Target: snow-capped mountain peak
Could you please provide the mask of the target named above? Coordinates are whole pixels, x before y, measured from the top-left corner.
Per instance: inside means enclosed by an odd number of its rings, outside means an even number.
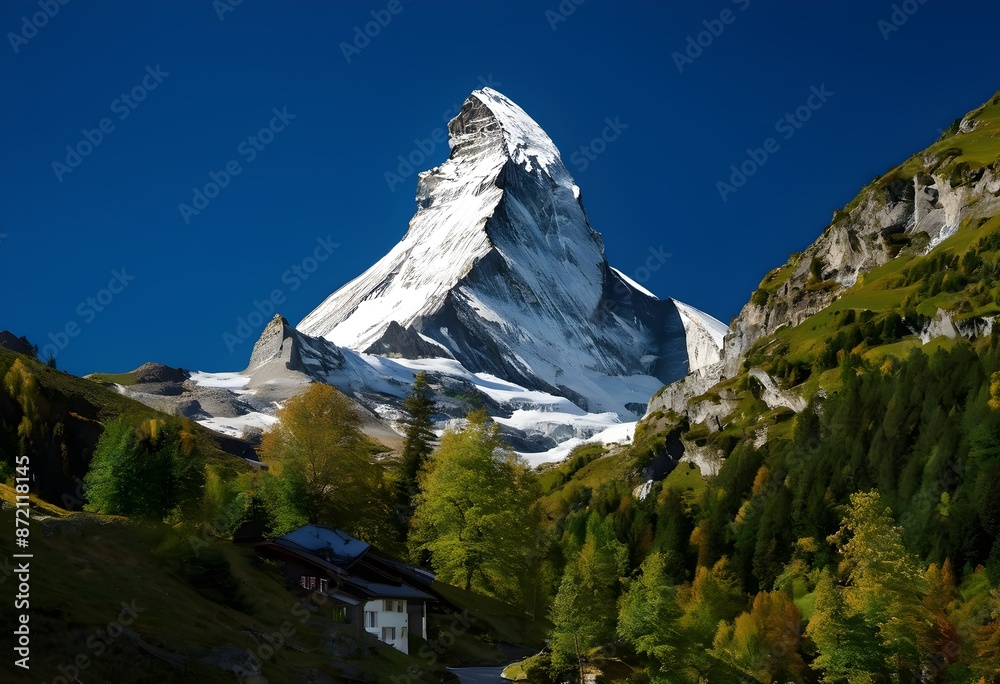
[[[513,101],[493,89],[475,90],[449,125],[451,156],[442,165],[418,175],[417,210],[403,239],[372,267],[335,292],[298,324],[299,331],[356,351],[402,358],[428,357],[429,350],[441,348],[441,357],[454,359],[470,372],[485,372],[521,385],[566,397],[584,409],[616,412],[623,416],[641,414],[649,397],[660,385],[682,377],[689,368],[684,319],[672,301],[658,298],[608,266],[601,236],[591,228],[579,192],[549,135]]]
[[[571,180],[562,162],[559,151],[553,142],[540,126],[520,107],[504,95],[489,87],[474,91],[470,99],[478,100],[486,111],[475,117],[456,117],[450,124],[452,150],[466,143],[474,143],[486,132],[496,132],[500,138],[507,156],[517,164],[525,166],[529,173],[535,165],[550,174],[557,182]]]

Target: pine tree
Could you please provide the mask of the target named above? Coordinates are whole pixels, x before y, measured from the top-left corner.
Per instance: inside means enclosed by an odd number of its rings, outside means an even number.
[[[668,667],[681,661],[683,646],[677,623],[683,613],[676,600],[674,587],[670,584],[668,561],[663,553],[654,552],[642,563],[640,576],[632,581],[621,599],[617,633],[638,652],[655,660],[658,666]]]
[[[566,568],[552,611],[553,630],[551,644],[553,665],[563,670],[578,659],[578,654],[585,654],[609,641],[614,634],[616,617],[616,601],[620,579],[628,567],[628,548],[615,537],[610,516],[602,518],[592,514],[588,520],[585,543]]]
[[[928,586],[916,558],[909,554],[902,541],[902,530],[894,522],[876,491],[851,494],[849,508],[838,534],[831,537],[837,544],[842,557],[840,571],[848,586],[839,588],[829,578],[817,588],[816,611],[809,626],[809,632],[820,653],[815,662],[829,680],[836,681],[838,676],[850,682],[867,682],[872,674],[880,673],[887,678],[910,676],[919,671],[932,646],[934,620],[922,601],[928,592]]]
[[[424,371],[416,374],[411,388],[411,392],[404,401],[402,406],[407,416],[402,422],[405,428],[402,455],[401,475],[399,485],[400,498],[404,508],[409,509],[413,498],[420,492],[418,475],[434,448],[433,415],[436,408],[435,402],[431,399],[429,386]]]
[[[138,429],[126,420],[120,419],[108,424],[97,445],[88,471],[84,478],[84,485],[88,500],[87,509],[107,514],[126,515],[155,520],[171,516],[195,513],[202,498],[205,481],[205,467],[203,458],[196,448],[189,426],[170,423],[160,428],[158,421],[143,424]]]

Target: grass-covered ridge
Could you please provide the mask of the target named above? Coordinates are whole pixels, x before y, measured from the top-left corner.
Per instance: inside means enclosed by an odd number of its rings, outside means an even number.
[[[942,310],[958,321],[993,317],[1000,313],[1000,281],[996,277],[1000,263],[1000,220],[999,216],[965,222],[954,235],[925,255],[902,255],[862,276],[854,286],[846,290],[829,306],[796,326],[783,328],[758,342],[746,354],[746,367],[760,365],[787,378],[787,367],[799,364],[813,365],[825,351],[829,351],[838,334],[845,333],[846,337],[834,352],[843,351],[882,356],[889,355],[902,356],[921,342],[915,334]],[[831,362],[818,369],[822,371],[837,365]]]
[[[943,134],[940,139],[924,150],[910,157],[870,183],[849,203],[834,214],[834,223],[844,219],[854,209],[858,207],[872,189],[884,191],[900,180],[909,181],[920,173],[928,173],[948,179],[953,186],[965,183],[984,167],[994,164],[1000,157],[1000,92],[997,92],[985,103],[963,118],[975,127],[966,133],[960,130],[961,119],[956,120]]]
[[[116,384],[126,386],[130,386],[136,383],[137,380],[134,372],[127,372],[125,373],[112,374],[110,373],[94,373],[84,377],[100,384]]]

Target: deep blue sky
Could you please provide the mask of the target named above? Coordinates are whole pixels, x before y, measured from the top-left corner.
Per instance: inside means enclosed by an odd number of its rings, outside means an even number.
[[[222,337],[276,288],[286,297],[280,309],[294,324],[331,292],[377,260],[403,235],[414,209],[415,175],[391,190],[384,176],[443,124],[473,89],[490,80],[548,130],[581,187],[592,224],[603,234],[610,263],[636,278],[652,248],[673,254],[645,283],[653,292],[690,303],[728,322],[766,272],[809,243],[867,181],[937,139],[938,131],[1000,90],[997,3],[908,0],[915,13],[885,40],[877,22],[892,19],[892,1],[584,2],[552,28],[559,1],[486,3],[401,0],[399,14],[387,15],[388,2],[295,2],[244,0],[221,20],[211,0],[153,2],[72,0],[34,33],[21,19],[41,11],[37,1],[5,0],[0,5],[2,154],[0,208],[0,325],[43,345],[68,325],[78,333],[57,356],[60,367],[75,373],[127,370],[151,359],[192,369],[235,370],[244,367],[260,327],[245,342],[228,348]],[[716,184],[768,137],[779,137],[780,148],[741,189],[723,202]],[[233,159],[242,172],[187,225],[177,209]],[[107,116],[115,128],[60,182],[52,166]],[[680,73],[672,56],[728,7],[732,22]],[[775,121],[807,102],[812,86],[834,93],[788,141],[774,131]],[[251,162],[236,149],[284,107],[296,117]],[[299,288],[281,274],[313,253],[318,236],[341,245]],[[616,118],[628,127],[583,171],[570,158]],[[392,19],[348,64],[341,47],[375,10]],[[157,64],[166,75],[122,121],[120,95],[138,87]],[[115,269],[134,279],[99,313],[85,302],[107,286]],[[435,144],[421,170],[447,158],[447,144]],[[10,32],[30,36],[13,50]]]

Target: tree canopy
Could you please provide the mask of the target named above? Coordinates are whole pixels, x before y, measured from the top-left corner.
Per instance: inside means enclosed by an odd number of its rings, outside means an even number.
[[[374,458],[376,446],[361,430],[362,420],[350,399],[329,385],[314,382],[302,392],[288,400],[277,414],[279,421],[264,437],[261,449],[264,458],[273,468],[275,479],[267,483],[271,496],[276,531],[283,532],[306,523],[328,524],[371,540],[382,538],[389,521],[386,486],[382,467]]]
[[[84,490],[88,498],[87,509],[108,514],[133,516],[150,519],[162,519],[173,513],[180,515],[196,511],[202,497],[205,480],[205,461],[197,449],[189,426],[181,422],[161,423],[155,420],[136,426],[123,418],[108,424],[97,445],[88,471],[84,478]]]
[[[525,570],[531,566],[537,543],[538,516],[536,483],[528,468],[503,442],[498,426],[490,421],[484,410],[471,413],[465,429],[446,431],[437,450],[431,455],[419,478],[421,493],[417,494],[410,541],[414,553],[428,552],[433,569],[443,581],[522,604],[531,584],[531,577]]]
[[[401,421],[404,428],[404,440],[401,457],[401,473],[399,485],[400,498],[404,508],[410,509],[414,496],[419,493],[419,474],[434,447],[435,439],[432,419],[436,406],[431,396],[426,373],[420,372],[415,375],[410,393],[401,405],[407,416]]]

